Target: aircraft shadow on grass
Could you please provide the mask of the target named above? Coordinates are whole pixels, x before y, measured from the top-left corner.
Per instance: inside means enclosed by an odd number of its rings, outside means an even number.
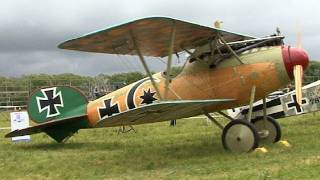
[[[156,145],[151,147],[147,147],[140,143],[130,144],[125,143],[103,142],[76,142],[74,141],[69,143],[59,144],[53,142],[51,143],[46,143],[22,144],[15,147],[20,150],[37,151],[47,151],[52,152],[64,150],[73,150],[85,152],[86,151],[94,152],[95,151],[99,152],[104,151],[121,151],[121,155],[124,157],[137,156],[141,156],[141,154],[153,156],[156,154],[159,156],[176,159],[175,158],[179,159],[183,158],[185,159],[197,157],[206,157],[214,155],[229,154],[224,149],[219,146],[220,142],[216,141],[209,141],[205,140],[195,141],[191,144],[181,143],[177,142],[176,144],[173,143],[169,145],[165,143]]]

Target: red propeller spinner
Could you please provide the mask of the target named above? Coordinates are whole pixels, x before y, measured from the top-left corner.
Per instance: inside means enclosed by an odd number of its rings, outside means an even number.
[[[309,61],[308,55],[307,54],[303,49],[294,47],[287,46],[283,46],[282,49],[282,54],[285,67],[289,77],[292,79],[294,78],[294,67],[297,65],[301,65],[304,71],[307,68]]]
[[[307,54],[302,48],[298,48],[287,46],[283,46],[282,48],[282,52],[283,60],[285,67],[289,77],[292,79],[294,78],[295,82],[296,99],[299,105],[303,104],[302,103],[302,88],[303,74],[304,70],[308,67],[309,59]]]

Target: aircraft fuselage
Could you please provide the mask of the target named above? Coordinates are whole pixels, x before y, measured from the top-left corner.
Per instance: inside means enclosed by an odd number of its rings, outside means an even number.
[[[235,99],[235,101],[221,105],[211,106],[204,109],[208,112],[213,112],[248,104],[250,98],[252,86],[256,86],[255,100],[259,100],[268,94],[287,85],[291,81],[285,66],[282,50],[287,47],[278,46],[257,48],[241,53],[239,57],[244,64],[240,64],[238,60],[234,57],[223,60],[219,65],[214,68],[209,67],[210,60],[187,62],[186,66],[182,72],[176,77],[171,80],[168,93],[164,100],[195,100],[218,99]],[[141,106],[159,101],[160,99],[152,85],[148,77],[139,81],[124,87],[89,103],[87,109],[89,122],[93,127],[101,118],[97,112],[97,108],[105,106],[104,101],[107,100],[110,102],[110,107],[117,106],[110,115],[124,112]],[[160,93],[163,94],[165,90],[165,78],[163,73],[158,73],[153,76],[159,88]],[[111,124],[113,126],[122,124]]]

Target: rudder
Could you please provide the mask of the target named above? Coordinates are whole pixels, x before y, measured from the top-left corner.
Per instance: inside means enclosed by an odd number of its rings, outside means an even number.
[[[42,123],[57,119],[61,119],[69,117],[82,115],[86,114],[86,106],[88,102],[85,96],[78,90],[74,88],[66,86],[59,86],[53,87],[43,88],[35,91],[30,97],[27,108],[29,115],[31,120],[37,123]]]
[[[47,134],[58,142],[61,142],[76,132],[80,129],[90,127],[86,118],[87,112],[87,104],[88,102],[85,96],[78,90],[72,87],[64,86],[53,87],[43,88],[35,91],[30,97],[27,108],[29,115],[31,120],[38,124],[46,123],[47,122],[58,121],[75,117],[82,116],[81,120],[71,123],[65,123],[58,125],[54,125],[50,127],[43,129]]]

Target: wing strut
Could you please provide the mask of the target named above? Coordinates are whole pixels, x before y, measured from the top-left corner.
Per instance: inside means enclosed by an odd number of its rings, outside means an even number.
[[[248,117],[248,121],[251,122],[253,107],[253,105],[255,97],[256,90],[256,86],[254,85],[251,90],[250,102],[249,109]]]
[[[231,45],[228,45],[224,38],[219,34],[221,33],[217,33],[217,35],[219,38],[227,48],[234,56],[240,63],[240,64],[244,64],[241,60],[240,58],[233,50],[230,46]]]
[[[174,44],[176,32],[176,24],[174,20],[173,23],[173,24],[171,33],[169,49],[168,59],[166,73],[165,90],[164,94],[164,98],[167,99],[168,89],[169,91],[169,85],[171,77],[170,75],[171,75],[172,56],[174,48]]]
[[[134,35],[132,29],[130,29],[130,36],[132,40],[134,47],[135,51],[136,51],[143,66],[146,72],[150,79],[152,84],[155,89],[157,94],[161,101],[163,99],[162,95],[161,95],[158,87],[153,77],[152,76],[151,71],[150,71],[146,62],[141,52],[137,43]]]

